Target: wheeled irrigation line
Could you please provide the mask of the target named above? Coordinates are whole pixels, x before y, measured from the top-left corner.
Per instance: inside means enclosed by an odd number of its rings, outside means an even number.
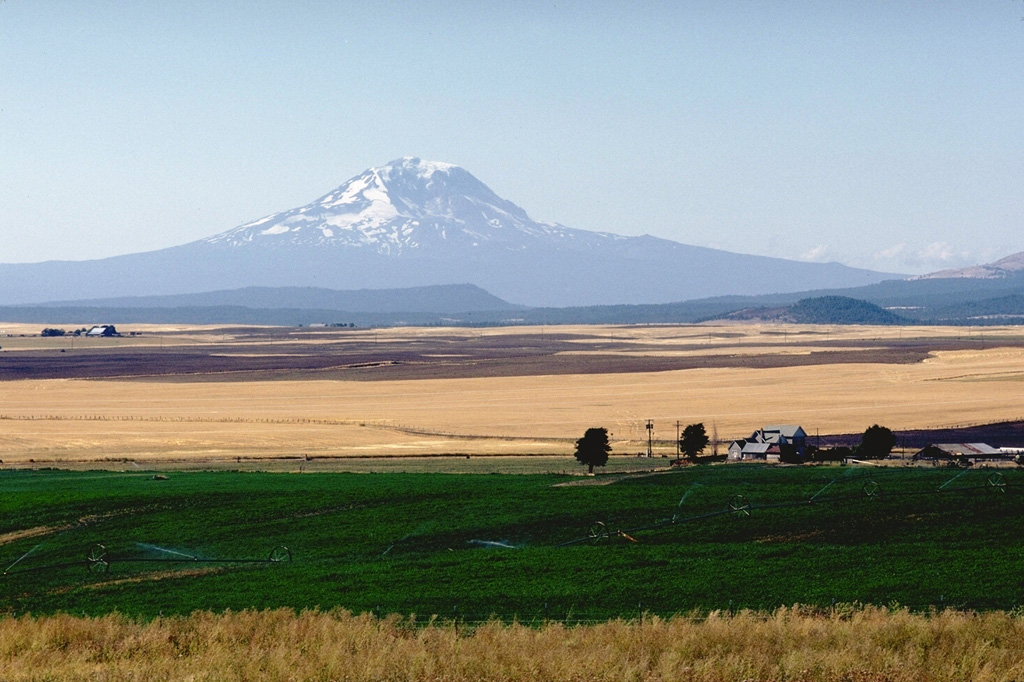
[[[13,564],[1,575],[13,575],[84,566],[92,573],[106,573],[112,564],[137,564],[141,563],[180,564],[274,564],[292,562],[292,552],[287,546],[276,546],[266,558],[203,558],[176,552],[176,554],[182,554],[181,558],[160,558],[129,556],[112,556],[104,545],[96,544],[90,550],[84,560],[71,561],[27,568],[16,571],[9,571],[17,562]]]
[[[113,557],[108,554],[106,547],[101,544],[93,546],[86,559],[90,572],[106,572],[112,563],[171,563],[242,564],[274,564],[292,561],[292,552],[287,546],[279,546],[274,548],[266,559],[242,558],[202,558],[177,552],[174,554],[181,554],[181,558],[118,557]]]

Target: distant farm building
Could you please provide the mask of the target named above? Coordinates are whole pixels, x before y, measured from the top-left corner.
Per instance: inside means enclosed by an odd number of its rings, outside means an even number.
[[[918,452],[913,457],[914,461],[931,461],[936,464],[943,463],[957,463],[967,465],[973,465],[984,463],[1012,461],[1015,457],[1014,453],[1001,449],[996,448],[984,443],[956,443],[952,444],[935,444],[929,445]]]
[[[97,325],[88,330],[85,335],[89,337],[108,337],[119,336],[119,335],[114,325]]]
[[[786,454],[800,459],[804,457],[806,449],[806,432],[798,425],[770,425],[756,431],[748,438],[735,441],[730,444],[728,451],[728,461],[757,461],[780,462]]]

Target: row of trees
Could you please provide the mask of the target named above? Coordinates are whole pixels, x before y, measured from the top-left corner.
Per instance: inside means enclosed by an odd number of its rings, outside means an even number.
[[[588,468],[589,473],[593,473],[595,466],[604,466],[607,462],[611,448],[607,429],[602,427],[588,428],[583,437],[576,441],[575,459]],[[862,459],[883,459],[889,455],[896,443],[896,437],[889,428],[876,424],[867,428],[861,438],[860,444],[853,450],[842,448],[843,458],[854,455]],[[703,423],[696,423],[687,426],[683,429],[678,443],[680,452],[688,459],[692,461],[696,460],[710,442]]]

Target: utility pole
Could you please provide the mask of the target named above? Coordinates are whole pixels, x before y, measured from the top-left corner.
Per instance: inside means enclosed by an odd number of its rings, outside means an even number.
[[[650,458],[652,457],[653,433],[654,425],[652,420],[648,419],[646,422],[646,428],[648,432],[648,444],[647,457]]]
[[[678,419],[676,422],[676,437],[675,441],[676,449],[676,459],[681,459],[680,442],[680,423]]]

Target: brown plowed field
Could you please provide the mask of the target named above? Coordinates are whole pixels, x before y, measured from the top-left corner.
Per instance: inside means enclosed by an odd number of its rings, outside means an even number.
[[[743,348],[734,340],[690,338],[671,345],[645,343],[641,340],[588,334],[486,333],[419,335],[409,339],[390,331],[376,340],[373,333],[280,331],[272,334],[240,329],[233,340],[224,340],[221,332],[207,343],[161,347],[131,343],[121,339],[79,339],[77,348],[52,348],[0,354],[0,381],[27,379],[66,379],[155,378],[213,381],[325,378],[357,381],[651,372],[705,368],[771,368],[839,364],[908,364],[920,362],[933,352],[978,349],[982,342],[972,339],[943,337],[863,340],[807,338],[794,335],[783,340],[768,336],[762,349]],[[1011,347],[1024,347],[1024,338],[1007,340]]]

